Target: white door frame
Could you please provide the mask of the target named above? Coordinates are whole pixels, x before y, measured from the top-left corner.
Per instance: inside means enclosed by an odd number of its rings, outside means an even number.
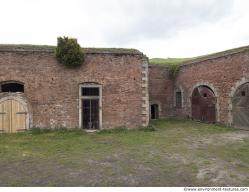
[[[99,99],[99,129],[102,129],[102,85],[97,84],[85,83],[87,84],[82,83],[84,84],[80,84],[79,89],[79,127],[82,128],[83,128],[82,121],[82,100],[85,99]],[[90,88],[99,88],[99,96],[82,96],[81,93],[81,89],[86,87]]]

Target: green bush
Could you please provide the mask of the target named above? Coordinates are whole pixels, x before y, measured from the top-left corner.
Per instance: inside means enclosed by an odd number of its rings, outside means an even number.
[[[81,66],[84,61],[84,54],[80,46],[77,42],[77,39],[70,38],[66,37],[58,37],[57,40],[56,56],[58,60],[61,64],[63,64],[68,67],[77,67]]]

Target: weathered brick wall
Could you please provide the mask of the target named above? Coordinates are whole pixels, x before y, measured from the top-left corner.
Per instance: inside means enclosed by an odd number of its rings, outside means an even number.
[[[115,54],[105,53],[97,54],[91,53],[87,54],[85,63],[82,67],[75,69],[69,69],[57,63],[56,59],[53,52],[39,51],[40,52],[24,51],[0,51],[0,82],[7,81],[19,81],[24,83],[25,87],[25,91],[24,96],[31,106],[32,122],[32,127],[69,127],[71,128],[79,126],[79,84],[87,82],[94,82],[102,85],[103,96],[102,97],[102,124],[103,128],[111,128],[124,126],[130,128],[146,125],[148,118],[147,109],[145,105],[148,94],[146,87],[147,79],[144,79],[146,69],[147,61],[142,54]]]
[[[176,87],[182,87],[183,91],[183,100],[184,104],[183,108],[181,112],[183,117],[191,117],[191,101],[190,101],[193,89],[199,85],[206,85],[210,87],[214,92],[217,98],[217,104],[216,109],[217,113],[216,117],[218,122],[223,123],[221,124],[231,125],[232,121],[232,117],[231,112],[232,110],[231,101],[233,93],[238,86],[243,83],[248,82],[249,78],[249,52],[247,51],[237,53],[228,55],[204,60],[203,61],[193,62],[181,67],[178,77],[176,80]]]
[[[174,112],[173,111],[173,83],[169,76],[168,68],[166,66],[156,65],[150,65],[149,68],[149,95],[150,105],[153,104],[158,104],[159,106],[159,117],[162,118],[173,116]]]

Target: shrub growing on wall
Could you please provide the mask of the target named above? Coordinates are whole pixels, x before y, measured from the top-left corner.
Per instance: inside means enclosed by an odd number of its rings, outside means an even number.
[[[172,64],[170,65],[169,66],[169,75],[172,80],[176,80],[175,79],[179,71],[179,65],[177,64]]]
[[[70,38],[66,37],[58,37],[57,40],[56,56],[58,60],[61,64],[63,64],[68,67],[79,67],[84,61],[84,54],[80,46],[77,42],[77,39]]]

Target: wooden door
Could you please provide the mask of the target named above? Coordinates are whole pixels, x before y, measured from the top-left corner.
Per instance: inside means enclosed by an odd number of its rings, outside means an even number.
[[[11,103],[11,132],[16,132],[25,130],[27,126],[26,125],[26,118],[27,112],[26,112],[24,107],[21,103],[16,101],[17,100],[12,100]]]
[[[216,99],[214,94],[212,90],[209,88],[205,86],[201,86],[194,89],[191,100],[192,102],[192,116],[193,120],[194,120],[211,123],[215,123],[216,121]]]
[[[0,104],[0,132],[5,133],[12,133],[25,130],[27,127],[26,119],[27,113],[24,106],[19,102],[15,100],[7,100],[1,103]]]
[[[11,100],[7,100],[1,103],[0,104],[0,132],[3,133],[9,133],[10,131],[11,117],[10,119],[11,115],[10,117],[11,111]]]
[[[249,83],[245,83],[247,84],[244,84],[237,89],[233,98],[232,97],[233,111],[232,109],[233,117],[233,126],[236,127],[244,129],[249,130]]]

